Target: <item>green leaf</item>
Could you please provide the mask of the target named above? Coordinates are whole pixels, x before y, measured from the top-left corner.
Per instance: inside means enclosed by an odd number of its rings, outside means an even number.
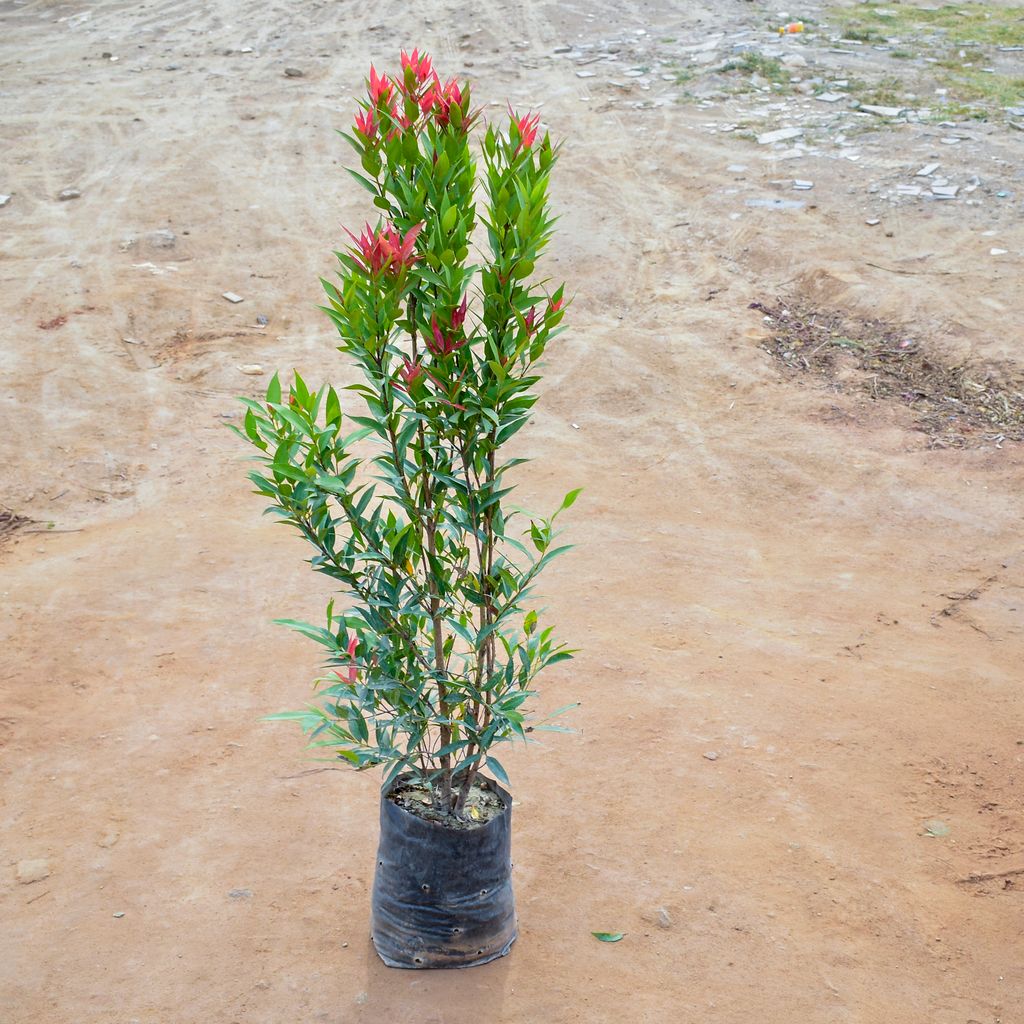
[[[266,396],[267,402],[271,404],[279,404],[281,401],[281,386],[279,378],[279,374],[275,372],[268,385]]]
[[[351,168],[346,168],[349,174],[357,181],[368,191],[374,195],[378,195],[378,189],[374,182],[360,174]]]
[[[565,510],[572,506],[583,489],[584,488],[576,488],[568,493],[563,500],[561,507],[561,510]]]
[[[502,784],[506,786],[510,786],[510,782],[507,774],[504,768],[496,758],[489,756],[486,759],[486,764]]]
[[[596,931],[591,931],[592,936],[602,942],[611,943],[615,943],[621,941],[624,937],[624,933]]]
[[[281,712],[261,717],[263,721],[301,721],[317,719],[320,717],[314,712],[306,711],[291,711],[287,712]]]
[[[340,423],[341,419],[341,414],[340,401],[333,386],[328,389],[325,411],[326,419],[327,424],[333,424]]]
[[[245,434],[252,442],[255,446],[266,452],[268,446],[259,434],[257,426],[257,422],[252,410],[248,409],[245,414],[244,423]]]
[[[275,624],[281,625],[300,633],[333,650],[337,648],[337,642],[335,637],[325,629],[302,621],[286,619],[274,619]]]

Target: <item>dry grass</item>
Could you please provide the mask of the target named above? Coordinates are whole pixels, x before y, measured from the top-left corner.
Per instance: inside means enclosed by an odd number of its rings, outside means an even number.
[[[973,447],[983,443],[1024,442],[1024,374],[1018,369],[987,365],[972,358],[957,362],[929,348],[896,325],[853,317],[841,312],[824,310],[801,303],[778,301],[775,305],[751,304],[768,318],[773,335],[762,346],[791,373],[809,373],[829,382],[837,390],[860,390],[876,400],[900,402],[915,411],[918,428],[929,435],[931,447]]]
[[[30,525],[33,521],[27,517],[21,516],[7,508],[0,507],[0,544],[7,540],[16,532],[20,529]]]

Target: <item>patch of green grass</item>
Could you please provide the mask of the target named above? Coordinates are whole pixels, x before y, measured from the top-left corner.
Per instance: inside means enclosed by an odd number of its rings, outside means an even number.
[[[971,101],[978,101],[991,106],[1002,107],[1016,106],[1024,103],[1024,77],[1015,77],[978,71],[962,70],[946,77],[943,83],[957,99]]]
[[[913,52],[901,49],[898,49],[891,51],[890,56],[896,59],[905,60],[914,59],[916,55]]]
[[[964,65],[965,59],[960,57],[956,54],[947,54],[936,59],[934,63],[934,67],[948,70],[961,71]]]
[[[791,71],[784,66],[779,59],[766,57],[759,53],[749,52],[744,54],[741,58],[730,61],[721,69],[725,72],[739,72],[750,76],[759,75],[769,83],[781,85],[788,85]]]
[[[863,103],[871,105],[897,107],[906,105],[903,83],[896,77],[888,76],[870,85],[863,85],[857,92],[857,98]]]
[[[931,107],[929,121],[936,122],[962,120],[968,120],[987,121],[989,114],[984,108],[954,102]]]
[[[883,42],[888,38],[876,29],[860,23],[856,23],[848,26],[843,32],[843,38],[866,43]]]
[[[696,77],[696,72],[689,68],[674,68],[672,72],[675,77],[675,84],[682,85],[689,83]]]
[[[837,8],[830,11],[830,17],[840,24],[846,38],[862,39],[853,32],[864,32],[868,37],[863,41],[873,41],[880,37],[900,36],[927,31],[939,34],[950,41],[959,42],[971,41],[989,45],[1024,45],[1024,7],[979,3],[944,5],[935,10],[896,1],[894,2],[861,4],[854,8]]]

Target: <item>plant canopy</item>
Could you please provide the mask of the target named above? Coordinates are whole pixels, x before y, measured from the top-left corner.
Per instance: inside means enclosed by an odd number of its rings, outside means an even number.
[[[535,265],[553,233],[547,186],[558,152],[536,116],[512,114],[507,130],[486,126],[481,145],[484,249],[477,254],[477,164],[469,139],[481,119],[471,106],[469,84],[439,78],[428,55],[402,53],[402,73],[390,78],[371,68],[367,91],[347,140],[359,157],[359,169],[349,172],[369,193],[381,219],[365,226],[339,258],[337,279],[324,282],[328,314],[340,334],[339,350],[357,364],[362,381],[342,390],[359,403],[352,411],[332,385],[311,390],[296,371],[286,394],[275,374],[262,401],[245,399],[244,426],[235,430],[259,449],[260,468],[250,474],[258,493],[271,500],[267,512],[298,530],[314,549],[311,567],[337,581],[346,598],[344,611],[329,602],[324,626],[281,620],[326,648],[326,675],[317,680],[320,701],[306,710],[271,716],[299,721],[316,747],[326,747],[357,768],[384,765],[386,783],[403,771],[429,788],[438,811],[461,816],[475,776],[484,767],[508,783],[494,746],[550,724],[527,725],[527,704],[538,671],[572,655],[525,604],[542,570],[567,548],[556,543],[555,519],[579,494],[572,490],[552,517],[532,517],[509,506],[509,471],[526,460],[502,456],[503,448],[527,422],[535,401],[539,362],[564,316],[563,290],[532,281]]]

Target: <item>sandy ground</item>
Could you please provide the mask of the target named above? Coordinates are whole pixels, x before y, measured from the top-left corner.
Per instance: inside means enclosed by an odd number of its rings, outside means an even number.
[[[0,355],[0,503],[37,522],[0,548],[2,739],[0,1018],[6,1024],[114,1022],[681,1022],[1010,1024],[1024,1020],[1024,709],[1024,567],[1020,539],[1024,453],[1011,443],[931,451],[907,409],[785,378],[758,344],[765,324],[747,304],[784,294],[905,323],[917,335],[995,359],[1021,357],[1020,203],[987,190],[1019,182],[1022,136],[989,124],[961,127],[959,145],[939,144],[950,129],[910,124],[862,135],[857,162],[826,148],[791,160],[717,125],[736,119],[729,107],[677,102],[673,82],[620,76],[648,47],[681,53],[726,26],[765,24],[765,10],[749,3],[391,3],[0,3],[3,110],[0,251],[4,323]],[[385,65],[412,43],[428,46],[444,69],[472,74],[479,98],[537,105],[566,146],[553,189],[563,224],[547,266],[575,292],[570,329],[551,353],[536,422],[521,435],[523,504],[546,508],[571,485],[587,488],[570,517],[576,548],[547,578],[549,614],[583,653],[546,677],[546,706],[581,698],[576,735],[502,755],[514,781],[520,941],[505,961],[468,972],[420,974],[385,970],[368,945],[368,904],[376,830],[376,783],[368,775],[309,771],[298,732],[259,717],[303,703],[318,665],[314,646],[270,624],[273,617],[319,618],[325,593],[296,538],[268,524],[244,477],[243,448],[223,425],[267,380],[240,374],[241,363],[346,381],[327,320],[313,307],[343,231],[367,215],[338,137],[370,59]],[[890,202],[871,184],[905,179],[933,155],[988,182],[973,202]],[[628,40],[615,76],[551,52],[557,44]],[[796,195],[778,181],[814,179],[801,210],[752,209],[746,198]],[[616,946],[594,941],[592,929],[627,933]]]

